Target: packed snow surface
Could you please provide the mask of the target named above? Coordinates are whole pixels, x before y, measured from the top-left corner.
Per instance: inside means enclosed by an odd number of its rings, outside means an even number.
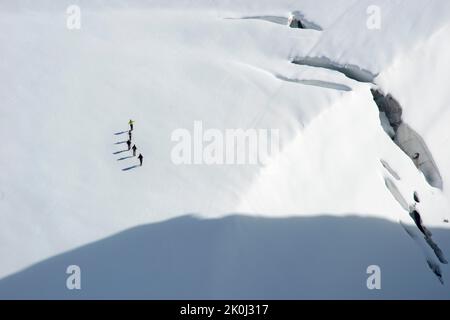
[[[362,0],[136,1],[38,1],[0,1],[0,126],[2,149],[0,179],[0,298],[435,298],[450,299],[450,276],[444,256],[450,256],[450,190],[450,128],[450,61],[450,2],[439,0]],[[173,133],[182,128],[192,132],[199,121],[205,130],[251,129],[279,131],[280,147],[265,164],[178,164],[173,162]],[[370,92],[374,87],[392,95],[402,108],[402,121],[414,130],[430,153],[443,181],[442,188],[433,187],[411,159],[387,134],[386,123]],[[72,264],[81,265],[83,290],[66,290],[66,267]],[[129,118],[135,121],[132,139],[145,158],[142,168],[126,148]],[[381,266],[382,290],[368,290],[366,267]],[[81,29],[67,28],[68,6],[80,7]],[[305,21],[304,28],[291,28],[287,22],[294,16]],[[379,9],[379,28],[370,28],[374,7]],[[413,208],[420,212],[421,222],[412,217]],[[420,232],[420,223],[433,235]],[[421,199],[415,204],[414,191]]]

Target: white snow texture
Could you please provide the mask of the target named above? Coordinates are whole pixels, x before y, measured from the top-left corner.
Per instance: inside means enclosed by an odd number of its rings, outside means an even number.
[[[450,256],[450,89],[450,41],[450,2],[441,0],[225,0],[84,1],[21,0],[0,2],[0,133],[2,137],[0,169],[0,299],[8,299],[340,299],[450,299],[450,272],[445,258]],[[200,121],[205,129],[279,129],[280,148],[265,164],[175,164],[171,156],[175,144],[171,133],[183,127],[192,133],[195,121]],[[391,129],[389,114],[381,113],[370,89],[392,96],[401,108],[402,130],[410,130],[395,141],[395,125]],[[132,141],[145,158],[142,167],[126,148],[129,118],[135,120]],[[81,290],[68,290],[66,267],[77,264],[81,271]],[[381,290],[367,288],[367,268],[373,264],[381,268]],[[80,9],[80,29],[67,28],[71,5]],[[304,28],[296,28],[291,19],[302,21]],[[429,175],[443,183],[434,186]],[[416,148],[421,153],[413,160]]]

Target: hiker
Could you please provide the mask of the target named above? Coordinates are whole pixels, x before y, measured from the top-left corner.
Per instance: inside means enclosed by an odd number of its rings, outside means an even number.
[[[130,119],[129,122],[130,127],[130,131],[134,130],[133,129],[133,127],[134,121]]]
[[[130,129],[128,132],[129,138],[130,141],[132,138],[132,132]]]
[[[420,155],[419,153],[415,153],[413,157],[414,161],[415,160],[419,159]]]
[[[140,166],[142,166],[143,161],[143,157],[142,154],[139,154],[138,158],[140,162]]]
[[[133,157],[136,156],[136,152],[137,148],[135,144],[134,144],[132,148],[133,153]]]
[[[417,192],[415,191],[414,190],[413,196],[414,200],[416,203],[420,203],[420,199]]]
[[[131,144],[131,140],[129,140],[131,139],[127,140],[127,143],[126,141],[128,148],[128,150],[130,150]]]

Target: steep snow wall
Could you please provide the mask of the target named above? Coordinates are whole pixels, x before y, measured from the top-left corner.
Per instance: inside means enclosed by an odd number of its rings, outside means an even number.
[[[436,188],[443,189],[443,183],[441,175],[432,155],[421,136],[410,127],[410,126],[403,122],[402,115],[403,111],[398,101],[389,94],[385,95],[378,89],[373,89],[372,87],[371,91],[374,99],[381,113],[385,114],[392,129],[393,130],[385,129],[397,145],[411,158],[415,165],[424,175],[429,184]]]
[[[441,189],[443,188],[443,182],[438,167],[437,167],[432,155],[421,136],[419,135],[406,124],[402,123],[398,128],[394,140],[399,147],[411,158],[416,166],[424,175],[431,186]]]

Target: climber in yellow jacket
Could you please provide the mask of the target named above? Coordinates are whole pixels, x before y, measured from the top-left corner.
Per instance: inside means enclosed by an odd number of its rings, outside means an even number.
[[[133,127],[134,121],[130,119],[129,122],[130,127],[130,131],[134,130],[133,129]]]

